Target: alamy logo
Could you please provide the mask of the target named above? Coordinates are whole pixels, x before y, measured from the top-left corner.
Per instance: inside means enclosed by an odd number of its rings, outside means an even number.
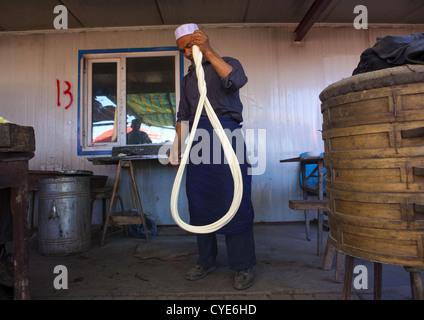
[[[53,271],[55,274],[59,274],[54,278],[53,284],[54,288],[58,290],[63,289],[68,289],[68,271],[66,266],[62,265],[56,265]]]
[[[364,289],[368,289],[368,271],[366,266],[362,265],[359,265],[355,266],[353,273],[358,275],[354,277],[353,285],[356,290]]]
[[[228,139],[233,142],[234,149],[238,162],[243,165],[245,160],[251,167],[248,168],[248,175],[261,175],[265,172],[266,166],[266,129],[245,129],[247,130],[237,129],[232,131],[224,129]],[[198,128],[194,138],[198,143],[192,146],[189,156],[189,161],[194,164],[220,164],[223,160],[225,165],[229,163],[226,157],[222,160],[223,156],[222,144],[217,134],[210,134],[206,129]],[[172,143],[165,143],[159,150],[159,159],[160,163],[165,165],[169,163],[167,155],[170,151],[172,147]],[[246,154],[247,159],[243,156]]]
[[[58,14],[59,12],[59,15],[55,17],[54,21],[53,22],[54,28],[58,30],[61,29],[68,29],[68,11],[66,6],[62,5],[59,5],[55,6],[53,13]]]
[[[362,5],[358,5],[354,7],[354,13],[357,14],[359,13],[359,15],[355,17],[354,22],[354,28],[358,30],[359,29],[368,29],[368,11],[366,6]]]

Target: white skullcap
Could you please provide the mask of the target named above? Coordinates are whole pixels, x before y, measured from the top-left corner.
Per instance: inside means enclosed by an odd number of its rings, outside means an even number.
[[[175,31],[175,36],[177,41],[180,37],[190,34],[192,34],[195,32],[193,31],[199,30],[198,26],[195,24],[189,23],[191,24],[186,24],[179,26]]]

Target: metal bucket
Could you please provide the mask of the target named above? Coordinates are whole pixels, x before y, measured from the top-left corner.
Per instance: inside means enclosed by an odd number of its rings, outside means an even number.
[[[62,256],[84,252],[90,248],[91,240],[91,213],[90,190],[90,177],[86,176],[62,176],[53,178],[43,179],[39,180],[38,211],[39,252],[43,255],[50,256]]]
[[[325,145],[324,162],[327,172],[326,190],[329,201],[328,217],[330,226],[329,241],[341,251],[353,256],[383,263],[398,264],[406,266],[424,266],[424,93],[424,66],[404,66],[354,76],[335,83],[321,93],[323,120],[323,137]]]

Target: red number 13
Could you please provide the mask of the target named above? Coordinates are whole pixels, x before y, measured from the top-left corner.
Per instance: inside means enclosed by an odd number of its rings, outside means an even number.
[[[67,109],[72,105],[73,101],[73,96],[70,90],[71,90],[71,85],[68,81],[64,81],[64,82],[67,86],[67,89],[62,93],[65,95],[69,95],[70,99],[70,100],[69,104],[64,108]],[[61,106],[60,97],[61,94],[60,89],[60,82],[57,78],[56,82],[57,84],[57,106],[59,107]]]

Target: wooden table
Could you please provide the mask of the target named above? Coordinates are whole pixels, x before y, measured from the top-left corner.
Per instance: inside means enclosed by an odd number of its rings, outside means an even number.
[[[32,127],[24,127],[9,123],[7,124],[0,124],[0,189],[10,188],[10,206],[13,219],[13,243],[14,265],[14,299],[19,300],[30,299],[28,284],[29,273],[28,266],[28,247],[27,222],[29,185],[28,180],[28,161],[34,157],[35,145],[35,141],[34,132]]]
[[[323,220],[322,199],[323,201],[324,179],[325,179],[324,172],[324,156],[313,156],[309,157],[298,157],[280,160],[281,163],[294,162],[300,162],[301,168],[302,184],[303,196],[303,200],[308,200],[308,192],[312,192],[318,195],[318,205],[317,209],[318,215],[318,220],[317,251],[317,255],[321,254],[323,246],[322,230]],[[310,239],[309,223],[308,219],[306,206],[304,212],[305,216],[305,220],[306,236],[309,241]],[[308,186],[307,182],[314,176],[317,171],[318,173],[318,182],[316,186],[312,187]],[[306,172],[306,165],[313,164],[317,165],[316,169],[311,172],[307,177]],[[308,205],[309,210],[313,208],[313,204],[311,201],[311,205]]]

